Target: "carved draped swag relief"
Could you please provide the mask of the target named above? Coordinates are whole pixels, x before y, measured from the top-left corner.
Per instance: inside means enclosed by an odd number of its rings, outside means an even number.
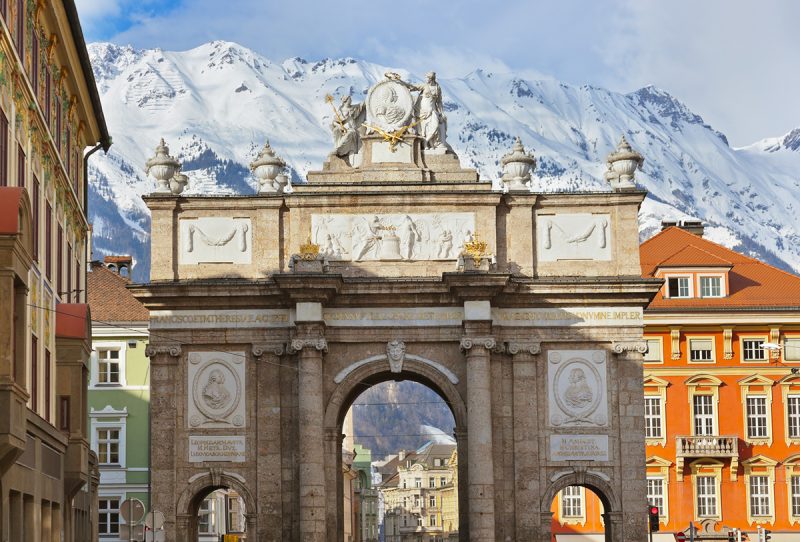
[[[186,265],[204,263],[220,263],[247,264],[251,263],[251,241],[252,237],[251,222],[250,218],[206,217],[199,217],[190,219],[182,219],[179,223],[179,247],[180,263]]]

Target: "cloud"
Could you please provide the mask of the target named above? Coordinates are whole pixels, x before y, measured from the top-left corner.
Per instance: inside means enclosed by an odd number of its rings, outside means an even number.
[[[670,91],[737,144],[747,144],[758,138],[779,135],[800,124],[800,69],[797,52],[800,48],[800,33],[794,28],[800,17],[800,3],[792,0],[766,0],[756,3],[725,0],[646,2],[639,0],[610,0],[606,2],[509,0],[500,4],[474,0],[451,2],[406,1],[401,5],[388,0],[358,1],[353,0],[285,2],[254,0],[229,0],[226,9],[220,12],[218,0],[78,0],[81,15],[89,18],[88,39],[104,39],[143,48],[159,47],[170,50],[185,50],[214,39],[236,41],[276,61],[298,55],[310,60],[350,56],[419,73],[434,69],[443,77],[460,77],[479,67],[496,72],[513,70],[533,79],[547,74],[571,84],[589,83],[625,93],[651,83]]]

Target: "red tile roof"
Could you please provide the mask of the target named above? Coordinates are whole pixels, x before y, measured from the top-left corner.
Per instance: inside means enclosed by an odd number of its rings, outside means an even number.
[[[91,318],[89,306],[85,304],[59,303],[56,307],[56,337],[61,338],[82,339],[89,340],[91,335],[90,324],[90,318]]]
[[[730,266],[729,277],[729,296],[721,298],[664,299],[662,293],[658,293],[649,305],[648,309],[723,308],[775,308],[800,307],[800,277],[729,249],[677,227],[669,227],[640,245],[640,258],[643,277],[654,277],[658,266],[681,267],[709,267]]]
[[[88,300],[91,307],[94,320],[98,322],[147,322],[149,318],[149,312],[132,294],[126,287],[130,280],[110,270],[98,262],[93,262],[91,272],[87,274],[87,288]]]

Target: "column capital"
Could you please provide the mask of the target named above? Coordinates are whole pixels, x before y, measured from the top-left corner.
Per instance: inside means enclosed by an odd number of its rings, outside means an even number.
[[[506,344],[506,351],[512,355],[525,354],[536,355],[541,353],[541,343],[538,341],[508,341]]]
[[[326,353],[328,349],[326,338],[296,338],[291,340],[289,351],[291,353],[298,352],[306,348],[312,348]]]
[[[252,343],[252,353],[255,358],[260,358],[265,354],[272,354],[276,356],[281,356],[285,354],[287,350],[287,344],[283,341],[270,341],[272,342],[256,343]]]
[[[149,344],[144,351],[147,358],[152,358],[160,354],[167,354],[172,357],[176,358],[182,356],[182,349],[181,345],[172,344],[158,345]]]
[[[632,341],[628,340],[626,341],[613,341],[612,351],[616,354],[620,354],[636,352],[644,355],[648,349],[646,341]]]
[[[484,349],[491,350],[497,346],[497,340],[493,337],[488,336],[486,337],[462,337],[460,341],[460,348],[465,351],[468,351],[476,346],[486,348]]]

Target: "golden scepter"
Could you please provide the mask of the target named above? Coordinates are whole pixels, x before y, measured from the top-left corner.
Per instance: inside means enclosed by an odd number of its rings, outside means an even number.
[[[344,121],[341,116],[334,104],[334,97],[330,94],[326,94],[325,101],[330,104],[336,117],[338,123],[343,131],[346,131],[346,128],[344,124]]]

